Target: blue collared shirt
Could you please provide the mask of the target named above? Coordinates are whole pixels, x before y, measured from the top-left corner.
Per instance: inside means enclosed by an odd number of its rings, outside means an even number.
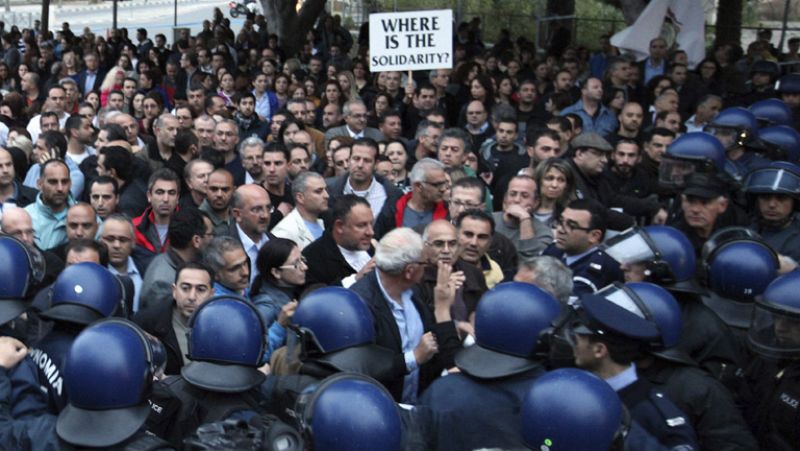
[[[594,116],[590,116],[584,107],[581,99],[574,104],[562,110],[560,115],[565,116],[570,113],[574,113],[581,117],[583,124],[582,132],[594,132],[599,134],[605,138],[615,132],[618,127],[618,121],[615,115],[606,107],[601,104],[598,105],[598,110]]]
[[[408,373],[404,378],[402,402],[409,404],[416,404],[419,387],[419,369],[414,354],[414,350],[419,343],[424,333],[424,329],[420,315],[411,298],[413,290],[409,289],[401,294],[402,305],[393,300],[386,291],[382,284],[380,276],[380,270],[376,269],[376,276],[381,292],[387,301],[398,328],[401,337],[402,349]]]
[[[632,363],[629,368],[616,375],[606,379],[606,382],[617,392],[634,383],[638,378],[635,364]]]
[[[129,256],[127,262],[127,267],[125,272],[119,272],[109,263],[108,268],[114,275],[123,275],[129,277],[134,285],[133,308],[134,313],[139,311],[140,305],[140,295],[142,287],[143,279],[141,274],[137,268],[131,256]]]

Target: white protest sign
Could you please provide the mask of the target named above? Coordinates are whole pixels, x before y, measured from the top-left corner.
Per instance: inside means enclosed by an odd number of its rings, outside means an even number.
[[[452,68],[452,39],[452,10],[428,10],[407,12],[371,14],[369,18],[370,48],[370,72]]]

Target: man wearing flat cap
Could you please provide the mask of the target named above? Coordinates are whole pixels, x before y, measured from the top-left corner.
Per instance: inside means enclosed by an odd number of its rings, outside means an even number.
[[[661,224],[665,221],[667,214],[656,201],[648,199],[642,199],[620,193],[613,185],[607,173],[608,161],[613,148],[603,137],[596,133],[590,132],[584,132],[572,140],[573,155],[569,162],[573,166],[576,177],[576,193],[579,198],[590,198],[598,201],[607,208],[614,208],[615,212],[610,215],[608,227],[613,230],[623,230],[633,225],[635,218],[645,218],[646,222]],[[623,215],[618,214],[615,210],[622,210]]]
[[[698,257],[705,241],[716,231],[725,227],[738,225],[746,226],[747,222],[739,210],[734,208],[730,200],[732,189],[727,181],[714,174],[702,173],[694,173],[689,178],[680,198],[682,213],[672,225],[682,231],[690,240]]]

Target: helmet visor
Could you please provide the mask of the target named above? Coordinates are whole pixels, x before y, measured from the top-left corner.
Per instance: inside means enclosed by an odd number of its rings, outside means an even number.
[[[704,127],[704,132],[716,137],[726,149],[732,148],[734,144],[738,144],[739,131],[737,129],[730,127],[711,124]]]
[[[759,354],[768,358],[777,359],[800,359],[800,315],[772,308],[761,302],[757,302],[754,310],[750,328],[748,332],[748,342],[752,349]]]
[[[766,168],[754,171],[748,176],[745,184],[747,192],[762,193],[783,193],[793,195],[800,195],[800,175],[788,170],[773,168]]]
[[[606,241],[605,248],[605,252],[621,264],[645,262],[654,260],[656,256],[654,249],[645,233],[640,229],[630,229]]]
[[[680,190],[685,187],[689,176],[696,171],[696,165],[694,161],[671,158],[665,155],[662,160],[659,166],[659,186],[669,189],[676,190]]]

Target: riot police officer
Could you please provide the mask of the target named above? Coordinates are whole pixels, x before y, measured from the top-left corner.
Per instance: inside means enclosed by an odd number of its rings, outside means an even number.
[[[743,365],[741,353],[728,326],[711,310],[702,303],[701,296],[707,292],[695,278],[697,269],[695,253],[691,243],[682,232],[670,226],[647,226],[631,230],[613,238],[606,243],[606,252],[621,263],[627,282],[650,282],[661,286],[673,294],[681,308],[683,327],[679,348],[715,377],[731,377]]]
[[[767,145],[774,147],[769,151],[778,158],[774,160],[783,160],[796,164],[800,158],[800,133],[790,126],[784,125],[778,125],[764,128],[759,131],[759,139]]]
[[[293,374],[269,377],[261,386],[261,391],[267,402],[270,411],[285,421],[291,420],[285,413],[290,412],[300,394],[309,386],[337,373],[346,372],[363,374],[379,381],[390,381],[396,353],[375,344],[375,328],[372,316],[367,305],[356,293],[341,287],[325,287],[316,290],[304,297],[293,316],[284,364]]]
[[[780,97],[787,105],[792,110],[794,121],[792,125],[796,129],[800,129],[800,73],[792,73],[783,76],[776,82],[775,87],[776,92],[779,93]]]
[[[693,360],[677,347],[683,326],[679,304],[668,291],[654,284],[643,282],[631,282],[624,285],[617,285],[604,288],[597,294],[606,297],[623,298],[640,307],[645,315],[656,323],[661,334],[663,349],[653,349],[636,361],[637,372],[665,394],[687,417],[697,434],[698,444],[702,450],[741,450],[756,449],[757,445],[731,395],[721,383],[699,368]]]
[[[782,100],[771,98],[756,102],[749,106],[748,110],[755,116],[758,121],[761,128],[778,125],[792,126],[793,120],[793,115],[791,109]]]
[[[546,351],[546,338],[552,323],[560,313],[559,303],[550,295],[536,286],[519,282],[501,283],[483,295],[477,307],[475,317],[475,334],[476,344],[460,351],[454,359],[460,372],[436,380],[422,395],[419,405],[431,410],[437,433],[430,448],[441,450],[456,450],[486,448],[515,448],[523,445],[519,424],[519,407],[530,384],[545,371],[541,360]]]
[[[576,365],[601,377],[614,389],[630,412],[632,420],[639,424],[662,445],[686,450],[697,449],[695,433],[685,416],[664,394],[653,388],[648,381],[639,377],[634,361],[639,358],[648,350],[663,347],[664,339],[656,322],[648,319],[649,313],[638,297],[606,296],[594,294],[582,296],[573,306],[576,319],[568,326],[567,335],[573,346]]]
[[[763,296],[757,299],[748,338],[749,345],[760,357],[747,372],[755,384],[755,401],[751,412],[756,434],[764,449],[777,450],[786,450],[795,449],[800,441],[800,408],[800,316],[800,298],[797,293],[800,289],[800,272],[794,271],[774,280],[764,292]]]
[[[710,238],[703,248],[703,271],[705,283],[711,292],[702,298],[704,304],[716,312],[722,320],[726,322],[735,334],[742,349],[745,349],[745,336],[750,324],[755,297],[761,295],[768,285],[777,277],[780,264],[776,253],[753,232],[746,228],[733,227],[720,230]]]
[[[331,451],[363,451],[376,450],[397,451],[401,449],[401,437],[402,425],[399,409],[389,392],[376,381],[364,375],[351,373],[339,373],[327,378],[308,390],[298,401],[295,410],[299,424],[307,441],[312,444],[311,449]]]
[[[190,319],[190,330],[187,334],[189,363],[182,368],[180,376],[173,376],[160,381],[151,400],[152,410],[148,425],[152,431],[176,446],[202,424],[215,422],[231,418],[248,420],[265,412],[258,388],[266,376],[258,370],[266,347],[264,338],[266,331],[262,319],[255,307],[244,299],[236,296],[220,295],[212,298],[198,308]]]
[[[768,166],[754,171],[747,176],[744,186],[744,190],[754,205],[756,220],[751,226],[763,239],[767,244],[779,254],[788,256],[800,262],[800,222],[796,214],[800,206],[800,169],[797,165],[785,162],[773,162]]]
[[[172,449],[168,444],[142,429],[150,410],[147,401],[152,385],[155,366],[150,342],[138,326],[124,319],[107,319],[88,327],[75,338],[67,353],[63,369],[64,387],[70,394],[69,402],[57,417],[47,413],[13,420],[6,409],[0,410],[0,423],[4,424],[2,436],[3,446],[9,449],[74,449],[97,448],[116,450],[150,449]],[[0,400],[8,401],[10,392],[9,381],[4,370],[0,368]],[[0,355],[14,352],[20,357],[24,354],[25,348],[9,349],[4,342]]]
[[[39,341],[32,346],[29,356],[37,368],[38,384],[47,395],[50,412],[56,414],[64,408],[69,395],[64,388],[63,373],[66,353],[75,337],[88,325],[100,319],[111,317],[117,312],[123,295],[123,289],[119,279],[106,268],[95,263],[85,262],[67,267],[57,278],[51,289],[51,306],[39,315],[44,319],[54,322],[52,330]]]
[[[705,132],[717,137],[726,149],[727,163],[736,171],[731,173],[735,178],[739,179],[752,170],[768,164],[769,160],[759,154],[769,150],[758,140],[758,121],[753,113],[743,107],[732,107],[724,110],[709,124],[704,128]]]
[[[590,449],[600,450],[619,449],[625,432],[625,413],[621,402],[612,388],[600,378],[582,370],[571,368],[553,370],[537,379],[530,387],[523,400],[521,411],[522,434],[526,445],[532,449],[546,449],[554,451],[580,451]]]

